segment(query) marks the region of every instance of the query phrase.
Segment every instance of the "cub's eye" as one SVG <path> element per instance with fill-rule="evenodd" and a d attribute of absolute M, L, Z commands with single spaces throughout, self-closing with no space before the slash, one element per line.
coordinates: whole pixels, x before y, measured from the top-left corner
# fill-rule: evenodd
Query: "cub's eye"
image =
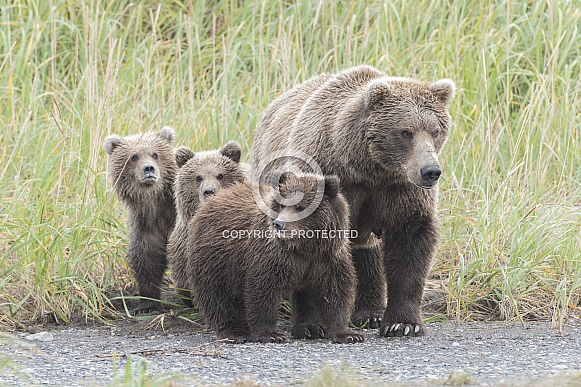
<path fill-rule="evenodd" d="M 412 133 L 409 131 L 405 130 L 401 132 L 402 137 L 406 138 L 410 138 L 412 137 Z"/>
<path fill-rule="evenodd" d="M 133 155 L 131 158 L 132 163 L 133 162 L 136 162 L 138 160 L 138 156 L 137 155 Z"/>
<path fill-rule="evenodd" d="M 196 181 L 198 182 L 200 182 L 204 179 L 200 176 L 196 176 Z"/>
<path fill-rule="evenodd" d="M 305 207 L 301 205 L 297 205 L 296 208 L 297 211 L 300 212 L 301 212 L 305 210 Z"/>
<path fill-rule="evenodd" d="M 218 180 L 223 180 L 224 177 L 223 174 L 219 174 L 217 177 Z"/>
<path fill-rule="evenodd" d="M 156 153 L 155 152 L 152 156 L 153 159 L 157 160 L 158 158 L 158 154 Z"/>
<path fill-rule="evenodd" d="M 438 138 L 440 134 L 440 133 L 436 131 L 437 132 L 433 132 L 432 135 L 433 138 Z"/>

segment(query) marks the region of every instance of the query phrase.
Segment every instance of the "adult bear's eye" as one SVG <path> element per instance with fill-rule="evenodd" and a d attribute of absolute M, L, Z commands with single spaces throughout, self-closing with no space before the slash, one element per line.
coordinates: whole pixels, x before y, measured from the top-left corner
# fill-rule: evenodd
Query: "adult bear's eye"
<path fill-rule="evenodd" d="M 409 131 L 405 130 L 401 132 L 402 137 L 406 138 L 410 138 L 412 137 L 412 133 Z"/>
<path fill-rule="evenodd" d="M 153 159 L 157 160 L 158 159 L 158 155 L 159 154 L 155 153 L 152 155 Z"/>
<path fill-rule="evenodd" d="M 440 133 L 437 131 L 436 131 L 432 133 L 433 138 L 438 138 Z"/>
<path fill-rule="evenodd" d="M 203 180 L 201 176 L 196 176 L 196 180 L 197 182 L 201 182 Z"/>
<path fill-rule="evenodd" d="M 300 212 L 301 212 L 305 210 L 305 207 L 301 205 L 297 205 L 296 208 L 297 211 Z"/>
<path fill-rule="evenodd" d="M 133 162 L 136 162 L 138 160 L 138 156 L 137 155 L 133 155 L 131 158 L 132 163 Z"/>
<path fill-rule="evenodd" d="M 218 180 L 223 180 L 224 177 L 223 174 L 219 174 L 217 177 Z"/>

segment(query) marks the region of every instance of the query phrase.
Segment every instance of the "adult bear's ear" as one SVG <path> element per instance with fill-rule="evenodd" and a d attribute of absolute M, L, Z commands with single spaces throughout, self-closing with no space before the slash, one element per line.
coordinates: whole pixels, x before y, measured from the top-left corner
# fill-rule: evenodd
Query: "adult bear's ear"
<path fill-rule="evenodd" d="M 337 176 L 333 175 L 328 175 L 330 176 L 325 176 L 325 189 L 324 194 L 329 197 L 331 198 L 335 198 L 338 194 L 340 189 L 340 180 Z"/>
<path fill-rule="evenodd" d="M 451 101 L 455 94 L 456 88 L 455 84 L 452 80 L 448 79 L 442 79 L 430 84 L 429 83 L 429 88 L 436 97 L 442 104 L 447 105 Z"/>
<path fill-rule="evenodd" d="M 123 139 L 117 135 L 109 135 L 105 140 L 103 144 L 103 146 L 107 154 L 111 155 L 116 147 L 118 147 L 123 141 Z"/>
<path fill-rule="evenodd" d="M 174 152 L 176 161 L 178 168 L 181 168 L 186 162 L 194 157 L 194 153 L 190 148 L 183 146 L 178 147 Z"/>
<path fill-rule="evenodd" d="M 175 130 L 172 127 L 168 126 L 164 126 L 161 130 L 159 134 L 161 138 L 162 138 L 169 142 L 170 144 L 173 143 L 174 138 L 175 134 Z"/>
<path fill-rule="evenodd" d="M 241 156 L 241 147 L 238 143 L 234 141 L 230 141 L 219 150 L 219 153 L 229 158 L 236 163 L 239 163 Z"/>
<path fill-rule="evenodd" d="M 371 109 L 386 98 L 391 95 L 392 91 L 391 87 L 388 83 L 383 80 L 374 80 L 368 84 L 365 93 L 365 106 L 367 109 Z"/>

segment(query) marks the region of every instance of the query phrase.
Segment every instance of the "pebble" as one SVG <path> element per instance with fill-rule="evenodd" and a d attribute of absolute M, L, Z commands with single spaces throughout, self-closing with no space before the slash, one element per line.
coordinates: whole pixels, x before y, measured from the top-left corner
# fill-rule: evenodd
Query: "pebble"
<path fill-rule="evenodd" d="M 40 333 L 31 334 L 27 336 L 25 336 L 25 339 L 29 341 L 50 342 L 54 340 L 54 336 L 51 333 L 47 332 L 38 332 Z"/>

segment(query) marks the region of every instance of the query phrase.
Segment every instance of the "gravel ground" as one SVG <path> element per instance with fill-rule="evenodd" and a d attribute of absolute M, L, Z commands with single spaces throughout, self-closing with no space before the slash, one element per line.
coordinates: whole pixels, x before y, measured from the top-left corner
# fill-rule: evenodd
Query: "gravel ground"
<path fill-rule="evenodd" d="M 230 344 L 215 341 L 215 334 L 203 331 L 195 332 L 191 325 L 175 322 L 182 319 L 172 317 L 165 319 L 164 326 L 146 327 L 147 323 L 124 320 L 109 326 L 94 327 L 80 326 L 50 329 L 46 326 L 36 328 L 36 333 L 16 332 L 0 336 L 0 385 L 116 385 L 123 380 L 126 362 L 131 361 L 134 375 L 145 365 L 147 374 L 154 380 L 166 375 L 182 375 L 175 385 L 243 385 L 280 386 L 307 382 L 345 378 L 353 385 L 459 385 L 466 381 L 473 385 L 581 385 L 581 319 L 570 319 L 561 334 L 550 328 L 550 323 L 527 323 L 525 327 L 521 325 L 493 322 L 465 323 L 429 323 L 429 335 L 421 338 L 380 338 L 375 330 L 364 331 L 366 342 L 361 344 L 339 345 L 322 340 L 312 341 L 294 340 L 286 344 Z"/>

